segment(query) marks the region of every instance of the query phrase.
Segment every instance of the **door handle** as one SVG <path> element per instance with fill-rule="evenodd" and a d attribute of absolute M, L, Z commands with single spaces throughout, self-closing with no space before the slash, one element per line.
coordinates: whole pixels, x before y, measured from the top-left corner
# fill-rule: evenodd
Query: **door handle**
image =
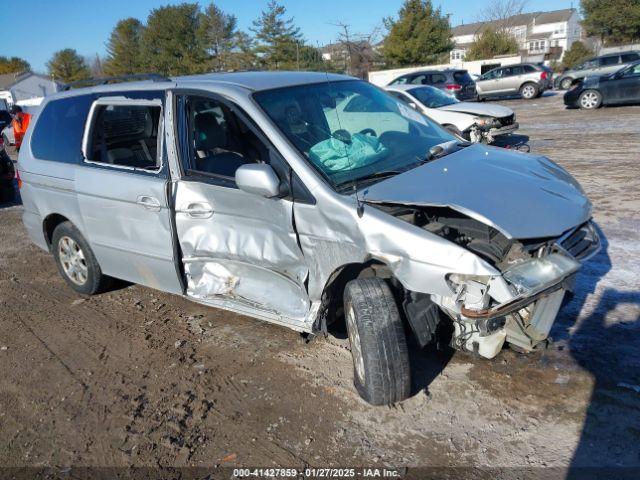
<path fill-rule="evenodd" d="M 161 206 L 159 201 L 155 198 L 151 196 L 142 195 L 137 197 L 137 204 L 140 205 L 146 209 L 152 211 L 156 211 L 156 212 L 161 210 Z"/>
<path fill-rule="evenodd" d="M 208 218 L 212 216 L 214 212 L 212 207 L 210 204 L 202 202 L 188 204 L 182 211 L 184 213 L 189 216 L 193 218 Z"/>

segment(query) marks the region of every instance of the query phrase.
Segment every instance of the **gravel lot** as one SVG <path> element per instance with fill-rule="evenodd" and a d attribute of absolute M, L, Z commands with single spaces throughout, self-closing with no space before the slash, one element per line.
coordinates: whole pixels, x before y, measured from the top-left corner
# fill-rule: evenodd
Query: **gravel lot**
<path fill-rule="evenodd" d="M 595 218 L 603 232 L 606 248 L 582 270 L 576 295 L 562 311 L 552 333 L 554 344 L 548 350 L 526 356 L 507 350 L 491 362 L 462 354 L 411 351 L 415 395 L 396 407 L 373 408 L 360 401 L 351 384 L 352 367 L 346 339 L 334 337 L 304 344 L 297 333 L 138 286 L 127 286 L 89 299 L 74 294 L 58 275 L 51 257 L 30 244 L 21 223 L 21 206 L 0 207 L 0 466 L 134 466 L 333 465 L 556 467 L 558 476 L 566 466 L 640 466 L 640 174 L 640 107 L 609 108 L 591 112 L 564 109 L 560 95 L 551 94 L 534 101 L 508 100 L 501 103 L 516 109 L 522 135 L 528 136 L 533 153 L 545 154 L 574 174 L 594 203 Z"/>

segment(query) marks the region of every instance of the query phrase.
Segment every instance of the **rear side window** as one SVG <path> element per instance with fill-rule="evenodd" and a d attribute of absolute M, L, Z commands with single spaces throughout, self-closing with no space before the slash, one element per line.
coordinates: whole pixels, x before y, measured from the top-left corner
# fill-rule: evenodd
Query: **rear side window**
<path fill-rule="evenodd" d="M 536 68 L 531 65 L 525 65 L 521 68 L 523 68 L 525 73 L 533 73 L 537 71 Z"/>
<path fill-rule="evenodd" d="M 456 83 L 463 84 L 471 83 L 474 81 L 473 80 L 467 71 L 457 71 L 452 75 Z"/>
<path fill-rule="evenodd" d="M 625 63 L 635 61 L 640 59 L 640 54 L 636 53 L 629 53 L 627 54 L 622 54 L 621 57 L 623 63 Z"/>
<path fill-rule="evenodd" d="M 160 125 L 161 109 L 160 105 L 98 104 L 94 112 L 90 141 L 88 147 L 88 160 L 118 166 L 122 166 L 143 169 L 155 169 L 159 167 L 158 154 L 158 136 Z"/>
<path fill-rule="evenodd" d="M 435 85 L 439 84 L 446 83 L 447 79 L 446 75 L 437 73 L 435 73 L 431 75 L 431 84 Z"/>
<path fill-rule="evenodd" d="M 35 126 L 31 141 L 31 148 L 34 155 L 37 159 L 69 163 L 78 163 L 82 161 L 82 140 L 86 119 L 93 100 L 93 95 L 84 95 L 49 101 L 40 114 Z"/>
<path fill-rule="evenodd" d="M 612 56 L 610 57 L 605 57 L 601 58 L 599 62 L 601 66 L 610 66 L 617 65 L 619 62 L 619 56 Z"/>

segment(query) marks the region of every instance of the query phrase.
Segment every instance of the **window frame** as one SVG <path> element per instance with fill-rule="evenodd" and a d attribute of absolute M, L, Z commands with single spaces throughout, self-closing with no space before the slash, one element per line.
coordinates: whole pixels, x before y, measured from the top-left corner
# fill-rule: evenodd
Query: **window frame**
<path fill-rule="evenodd" d="M 93 101 L 88 114 L 85 126 L 82 142 L 82 164 L 143 174 L 159 175 L 163 170 L 165 165 L 164 156 L 164 136 L 165 132 L 164 119 L 164 102 L 162 98 L 154 99 L 136 99 L 121 97 L 116 97 L 102 96 Z M 88 154 L 92 145 L 95 122 L 99 107 L 108 106 L 108 105 L 121 106 L 160 107 L 159 121 L 157 139 L 157 147 L 156 160 L 158 163 L 156 169 L 143 169 L 126 165 L 116 165 L 105 162 L 96 161 L 88 158 Z"/>
<path fill-rule="evenodd" d="M 174 97 L 173 108 L 174 112 L 174 142 L 176 142 L 176 150 L 178 154 L 180 178 L 181 181 L 191 181 L 202 182 L 217 186 L 239 190 L 234 177 L 191 169 L 187 169 L 189 159 L 185 157 L 185 152 L 188 156 L 193 154 L 191 145 L 182 146 L 182 133 L 179 129 L 189 126 L 185 108 L 180 106 L 181 100 L 191 97 L 197 97 L 215 101 L 225 106 L 243 122 L 265 146 L 269 152 L 269 166 L 273 155 L 280 157 L 289 170 L 291 168 L 268 138 L 243 109 L 235 103 L 228 100 L 218 93 L 205 90 L 179 89 L 173 89 L 172 93 Z M 280 181 L 288 181 L 281 178 Z"/>

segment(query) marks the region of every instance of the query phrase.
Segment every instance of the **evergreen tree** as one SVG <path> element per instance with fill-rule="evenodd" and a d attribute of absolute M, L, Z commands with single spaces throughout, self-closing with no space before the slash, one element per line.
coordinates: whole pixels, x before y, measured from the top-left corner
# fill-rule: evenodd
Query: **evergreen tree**
<path fill-rule="evenodd" d="M 581 0 L 581 6 L 584 19 L 583 24 L 588 34 L 598 37 L 606 44 L 611 45 L 629 43 L 640 41 L 640 0 Z"/>
<path fill-rule="evenodd" d="M 516 39 L 505 30 L 497 30 L 491 27 L 486 27 L 474 41 L 466 52 L 465 56 L 465 60 L 470 61 L 476 60 L 489 59 L 499 55 L 514 54 L 518 52 L 518 43 Z"/>
<path fill-rule="evenodd" d="M 201 15 L 198 33 L 200 41 L 207 52 L 210 59 L 211 69 L 215 71 L 221 71 L 228 70 L 230 58 L 236 46 L 237 38 L 237 19 L 234 15 L 226 14 L 212 2 Z"/>
<path fill-rule="evenodd" d="M 206 52 L 199 38 L 198 33 L 199 29 L 200 11 L 198 4 L 193 3 L 184 3 L 174 6 L 165 6 L 152 10 L 147 20 L 147 24 L 142 34 L 142 48 L 145 70 L 166 75 L 176 75 L 202 73 L 207 70 L 206 59 Z"/>
<path fill-rule="evenodd" d="M 86 79 L 91 77 L 90 71 L 83 57 L 79 55 L 75 49 L 67 48 L 54 53 L 52 58 L 47 64 L 50 75 L 56 80 L 64 82 L 72 82 Z"/>
<path fill-rule="evenodd" d="M 21 58 L 17 57 L 8 58 L 0 55 L 0 74 L 15 73 L 19 73 L 29 71 L 30 67 L 29 63 L 25 60 Z"/>
<path fill-rule="evenodd" d="M 255 52 L 254 40 L 246 33 L 241 31 L 237 31 L 234 36 L 233 43 L 234 45 L 232 49 L 226 56 L 224 63 L 224 67 L 226 71 L 249 70 L 255 70 L 259 63 L 258 57 Z"/>
<path fill-rule="evenodd" d="M 292 18 L 285 18 L 286 9 L 275 0 L 270 0 L 266 10 L 262 12 L 260 18 L 254 21 L 252 30 L 255 34 L 257 45 L 255 49 L 264 66 L 269 69 L 290 69 L 297 68 L 302 38 L 300 30 L 294 23 Z"/>
<path fill-rule="evenodd" d="M 107 57 L 104 66 L 105 74 L 113 76 L 142 73 L 142 50 L 141 46 L 144 27 L 140 21 L 134 18 L 127 18 L 118 22 L 112 32 L 106 45 Z"/>
<path fill-rule="evenodd" d="M 573 42 L 571 46 L 564 54 L 562 62 L 562 68 L 567 69 L 572 68 L 584 60 L 593 55 L 593 52 L 589 49 L 580 41 L 575 41 L 577 42 Z"/>
<path fill-rule="evenodd" d="M 440 8 L 434 8 L 430 0 L 405 0 L 399 12 L 398 19 L 389 18 L 385 19 L 385 24 L 389 32 L 384 41 L 383 54 L 386 62 L 391 66 L 406 66 L 424 64 L 437 61 L 450 51 L 453 47 L 450 25 L 447 17 L 442 15 Z"/>

